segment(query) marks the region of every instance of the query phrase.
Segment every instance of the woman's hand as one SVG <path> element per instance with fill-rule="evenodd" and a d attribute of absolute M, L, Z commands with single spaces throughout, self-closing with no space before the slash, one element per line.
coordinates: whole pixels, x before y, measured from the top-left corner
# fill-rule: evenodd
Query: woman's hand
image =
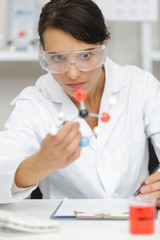
<path fill-rule="evenodd" d="M 77 123 L 67 122 L 59 131 L 56 136 L 52 136 L 49 134 L 43 139 L 40 150 L 37 153 L 26 159 L 20 164 L 16 172 L 15 177 L 15 182 L 17 186 L 23 188 L 31 186 L 38 183 L 41 180 L 48 176 L 52 172 L 58 169 L 66 167 L 79 157 L 81 149 L 80 144 L 81 134 L 79 130 L 79 124 Z"/>
<path fill-rule="evenodd" d="M 66 167 L 79 157 L 81 148 L 80 145 L 81 134 L 79 131 L 79 125 L 78 123 L 66 122 L 63 127 L 59 131 L 56 136 L 53 136 L 49 134 L 46 137 L 42 142 L 40 151 L 39 152 L 39 163 L 43 165 L 43 169 L 50 169 L 50 171 Z"/>
<path fill-rule="evenodd" d="M 157 172 L 144 179 L 139 183 L 141 184 L 145 182 L 145 185 L 141 188 L 140 192 L 142 195 L 146 195 L 146 194 L 150 196 L 156 197 L 157 199 L 157 206 L 160 207 L 160 172 Z"/>

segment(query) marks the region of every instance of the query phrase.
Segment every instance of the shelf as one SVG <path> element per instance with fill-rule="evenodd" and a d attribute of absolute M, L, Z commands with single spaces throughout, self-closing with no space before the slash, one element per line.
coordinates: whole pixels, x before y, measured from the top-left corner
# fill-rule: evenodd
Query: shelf
<path fill-rule="evenodd" d="M 0 51 L 0 62 L 13 62 L 11 61 L 17 62 L 21 61 L 22 63 L 22 61 L 27 62 L 34 62 L 38 61 L 38 53 L 36 51 L 34 52 L 19 51 L 15 52 L 9 51 Z"/>
<path fill-rule="evenodd" d="M 145 23 L 141 23 L 141 42 L 142 64 L 142 68 L 145 70 L 153 73 L 153 62 L 156 61 L 160 61 L 160 51 L 152 49 L 153 36 L 152 29 L 152 23 L 150 22 L 143 22 Z"/>

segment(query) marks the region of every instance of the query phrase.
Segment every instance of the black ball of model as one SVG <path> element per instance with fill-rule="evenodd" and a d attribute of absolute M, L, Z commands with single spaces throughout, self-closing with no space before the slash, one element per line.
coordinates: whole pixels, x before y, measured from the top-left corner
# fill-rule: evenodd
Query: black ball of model
<path fill-rule="evenodd" d="M 79 112 L 79 116 L 82 118 L 87 118 L 89 114 L 88 110 L 86 109 L 81 110 Z"/>

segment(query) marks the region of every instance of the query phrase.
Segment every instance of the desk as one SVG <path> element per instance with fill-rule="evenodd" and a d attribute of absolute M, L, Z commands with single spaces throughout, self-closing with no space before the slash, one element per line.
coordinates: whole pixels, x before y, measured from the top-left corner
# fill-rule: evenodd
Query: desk
<path fill-rule="evenodd" d="M 60 226 L 60 230 L 54 233 L 40 234 L 34 234 L 17 232 L 5 230 L 0 230 L 0 240 L 5 240 L 9 239 L 16 240 L 22 240 L 20 239 L 27 240 L 66 240 L 156 240 L 160 239 L 160 217 L 159 215 L 156 221 L 155 232 L 153 235 L 131 235 L 129 232 L 129 221 L 108 221 L 100 220 L 102 221 L 92 220 L 88 221 L 88 220 L 59 220 Z M 61 200 L 31 200 L 27 199 L 29 200 L 24 200 L 18 203 L 4 205 L 0 205 L 0 209 L 12 211 L 16 213 L 20 213 L 33 216 L 40 217 L 48 218 L 59 204 Z"/>

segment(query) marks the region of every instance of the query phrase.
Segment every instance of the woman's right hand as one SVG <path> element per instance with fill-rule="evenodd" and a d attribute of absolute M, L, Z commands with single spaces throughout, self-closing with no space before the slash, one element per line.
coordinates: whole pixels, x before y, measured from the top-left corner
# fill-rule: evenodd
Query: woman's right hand
<path fill-rule="evenodd" d="M 41 164 L 44 170 L 45 169 L 49 169 L 51 172 L 57 169 L 63 168 L 69 165 L 70 164 L 80 156 L 80 152 L 81 148 L 80 146 L 81 134 L 79 131 L 79 123 L 68 122 L 67 121 L 55 136 L 48 134 L 42 142 L 40 151 L 39 152 L 39 164 Z"/>
<path fill-rule="evenodd" d="M 16 172 L 15 177 L 15 183 L 18 187 L 25 188 L 37 184 L 41 180 L 48 176 L 52 172 L 60 168 L 64 168 L 70 164 L 80 156 L 81 149 L 80 144 L 81 134 L 79 130 L 79 123 L 66 122 L 63 126 L 59 131 L 55 137 L 49 134 L 42 141 L 40 150 L 35 154 L 21 162 Z"/>

